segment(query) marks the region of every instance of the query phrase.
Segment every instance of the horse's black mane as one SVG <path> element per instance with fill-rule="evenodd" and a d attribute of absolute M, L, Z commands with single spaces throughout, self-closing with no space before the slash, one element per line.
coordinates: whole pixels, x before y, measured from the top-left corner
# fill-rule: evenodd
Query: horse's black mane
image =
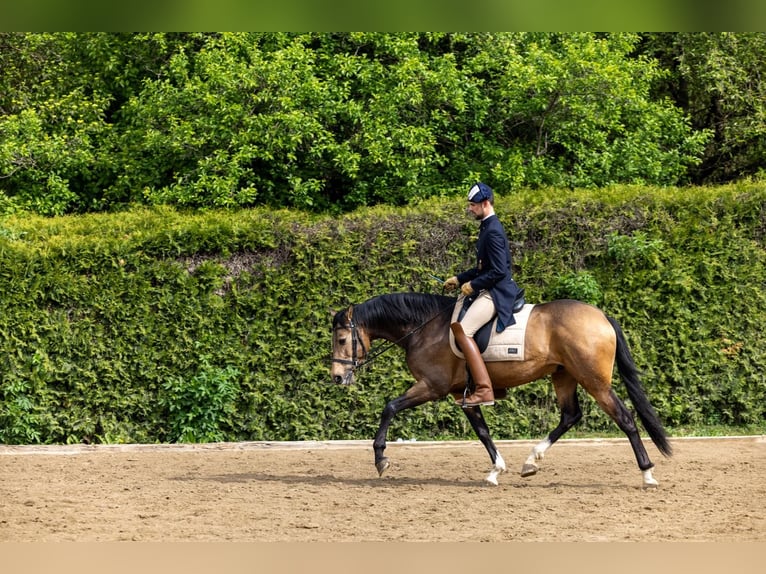
<path fill-rule="evenodd" d="M 440 315 L 446 319 L 450 318 L 456 299 L 452 297 L 430 294 L 412 292 L 380 295 L 354 307 L 354 319 L 361 325 L 380 328 L 395 327 L 418 327 Z"/>

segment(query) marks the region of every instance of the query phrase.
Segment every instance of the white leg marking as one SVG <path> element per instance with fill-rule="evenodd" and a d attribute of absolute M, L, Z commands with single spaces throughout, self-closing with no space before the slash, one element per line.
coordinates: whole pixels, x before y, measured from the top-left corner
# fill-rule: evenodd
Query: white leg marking
<path fill-rule="evenodd" d="M 535 456 L 536 460 L 542 460 L 546 451 L 550 448 L 552 444 L 549 439 L 546 438 L 545 440 L 540 442 L 539 444 L 534 447 L 533 452 Z"/>
<path fill-rule="evenodd" d="M 506 472 L 506 465 L 502 456 L 498 453 L 494 466 L 490 474 L 486 477 L 485 482 L 492 485 L 497 486 L 498 482 L 497 477 L 502 473 Z"/>
<path fill-rule="evenodd" d="M 658 481 L 653 477 L 652 470 L 648 469 L 649 470 L 642 471 L 643 477 L 644 487 L 655 487 L 659 486 Z"/>
<path fill-rule="evenodd" d="M 529 456 L 525 461 L 525 465 L 537 466 L 536 462 L 544 459 L 545 452 L 551 447 L 551 442 L 547 438 L 535 446 Z"/>
<path fill-rule="evenodd" d="M 535 446 L 523 465 L 521 473 L 521 477 L 527 477 L 535 475 L 539 469 L 537 462 L 543 459 L 545 452 L 549 449 L 552 444 L 548 438 L 547 438 Z"/>

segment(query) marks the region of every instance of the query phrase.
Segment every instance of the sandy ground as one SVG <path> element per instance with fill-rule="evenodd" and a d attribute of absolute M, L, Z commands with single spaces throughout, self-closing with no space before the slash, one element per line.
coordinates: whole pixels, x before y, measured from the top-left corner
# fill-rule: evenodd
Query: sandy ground
<path fill-rule="evenodd" d="M 209 445 L 29 447 L 0 446 L 0 542 L 123 541 L 246 541 L 253 542 L 436 541 L 643 541 L 766 541 L 766 436 L 711 439 L 672 439 L 675 456 L 666 460 L 648 443 L 660 488 L 644 489 L 627 440 L 562 440 L 549 451 L 537 476 L 521 479 L 519 471 L 534 442 L 498 441 L 499 449 L 509 468 L 495 488 L 482 483 L 491 466 L 479 442 L 419 443 L 390 443 L 386 453 L 393 463 L 383 478 L 377 477 L 369 442 L 297 443 L 245 443 Z"/>

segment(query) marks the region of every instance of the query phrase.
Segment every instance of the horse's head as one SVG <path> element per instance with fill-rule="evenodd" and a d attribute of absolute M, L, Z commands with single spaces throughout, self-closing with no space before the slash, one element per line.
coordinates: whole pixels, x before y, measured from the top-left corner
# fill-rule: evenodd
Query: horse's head
<path fill-rule="evenodd" d="M 333 320 L 333 349 L 331 363 L 331 376 L 334 384 L 353 385 L 355 369 L 363 364 L 369 348 L 369 338 L 363 327 L 355 323 L 352 305 L 348 309 L 335 313 Z"/>

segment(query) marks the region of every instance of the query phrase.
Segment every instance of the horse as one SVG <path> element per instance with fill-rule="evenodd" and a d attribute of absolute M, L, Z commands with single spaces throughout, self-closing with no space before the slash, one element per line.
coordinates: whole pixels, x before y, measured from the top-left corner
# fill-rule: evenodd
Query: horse
<path fill-rule="evenodd" d="M 672 448 L 657 414 L 647 398 L 624 334 L 618 322 L 594 306 L 570 298 L 536 304 L 529 315 L 525 337 L 526 356 L 520 361 L 486 362 L 497 400 L 507 396 L 507 390 L 550 375 L 560 412 L 559 423 L 544 440 L 535 445 L 522 467 L 521 476 L 528 477 L 536 474 L 547 450 L 583 417 L 576 390 L 581 385 L 627 436 L 643 478 L 644 487 L 655 487 L 659 484 L 651 472 L 654 467 L 641 439 L 633 416 L 611 386 L 614 363 L 633 406 L 655 446 L 666 457 L 672 456 Z M 441 295 L 414 292 L 382 294 L 332 314 L 332 340 L 331 377 L 333 382 L 342 385 L 354 384 L 356 370 L 367 364 L 379 354 L 370 351 L 373 340 L 382 339 L 389 342 L 387 347 L 398 346 L 404 350 L 407 366 L 416 381 L 407 391 L 385 404 L 373 444 L 375 466 L 381 478 L 391 464 L 384 454 L 388 429 L 397 413 L 450 395 L 456 399 L 462 396 L 466 385 L 466 363 L 452 351 L 449 341 L 449 325 L 458 298 Z M 489 456 L 493 467 L 484 482 L 497 486 L 497 477 L 508 470 L 492 439 L 480 406 L 462 409 Z"/>

